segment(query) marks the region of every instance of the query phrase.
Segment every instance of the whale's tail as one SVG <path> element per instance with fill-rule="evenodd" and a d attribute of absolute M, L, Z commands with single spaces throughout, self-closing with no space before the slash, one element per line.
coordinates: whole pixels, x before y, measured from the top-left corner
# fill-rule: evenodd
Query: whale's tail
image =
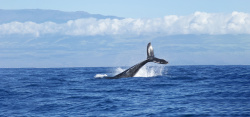
<path fill-rule="evenodd" d="M 152 48 L 151 43 L 148 43 L 147 50 L 147 59 L 133 66 L 119 74 L 114 76 L 115 77 L 107 77 L 105 78 L 112 79 L 121 78 L 130 77 L 134 77 L 134 76 L 139 70 L 139 69 L 149 62 L 153 62 L 161 64 L 167 64 L 168 62 L 166 60 L 157 58 L 154 56 L 153 46 Z"/>
<path fill-rule="evenodd" d="M 152 47 L 151 43 L 148 43 L 147 48 L 147 59 L 149 62 L 153 62 L 161 64 L 167 64 L 168 62 L 166 60 L 162 59 L 156 58 L 154 55 L 153 47 Z"/>

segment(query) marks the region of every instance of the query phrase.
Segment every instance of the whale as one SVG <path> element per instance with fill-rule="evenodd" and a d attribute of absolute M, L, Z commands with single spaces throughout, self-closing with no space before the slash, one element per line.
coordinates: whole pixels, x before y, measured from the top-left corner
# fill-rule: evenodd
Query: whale
<path fill-rule="evenodd" d="M 146 64 L 149 62 L 152 62 L 160 64 L 168 64 L 168 61 L 167 61 L 163 59 L 156 58 L 154 55 L 154 51 L 152 46 L 150 41 L 147 46 L 147 59 L 135 65 L 124 71 L 123 72 L 116 75 L 112 77 L 105 77 L 108 79 L 114 79 L 123 78 L 134 77 L 136 74 L 140 69 L 141 68 Z"/>

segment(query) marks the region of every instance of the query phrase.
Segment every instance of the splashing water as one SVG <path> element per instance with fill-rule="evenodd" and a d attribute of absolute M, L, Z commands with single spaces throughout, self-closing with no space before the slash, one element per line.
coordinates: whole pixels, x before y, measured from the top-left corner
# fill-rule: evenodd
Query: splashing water
<path fill-rule="evenodd" d="M 164 66 L 143 66 L 137 73 L 134 77 L 149 77 L 162 76 L 162 74 L 164 70 Z M 117 74 L 121 73 L 127 69 L 121 69 L 123 68 L 119 67 L 117 68 L 116 68 L 113 74 L 113 76 L 117 75 Z M 105 74 L 97 74 L 93 77 L 97 78 L 101 78 L 106 77 L 109 75 Z"/>
<path fill-rule="evenodd" d="M 111 76 L 114 76 L 126 70 L 127 69 L 121 69 L 123 68 L 119 67 L 118 68 L 117 67 Z M 109 76 L 106 74 L 97 74 L 93 77 L 98 78 L 103 78 Z"/>
<path fill-rule="evenodd" d="M 134 77 L 149 77 L 162 76 L 162 72 L 164 71 L 164 66 L 143 66 Z"/>
<path fill-rule="evenodd" d="M 107 74 L 97 74 L 93 77 L 98 78 L 108 77 L 107 76 Z"/>
<path fill-rule="evenodd" d="M 119 67 L 117 69 L 116 67 L 114 74 L 112 75 L 116 75 L 120 73 L 121 73 L 127 69 L 121 69 L 123 68 Z"/>
<path fill-rule="evenodd" d="M 164 69 L 164 66 L 143 66 L 137 73 L 134 77 L 150 77 L 161 76 Z M 115 71 L 114 75 L 116 75 L 126 70 L 127 69 L 123 69 L 119 67 L 115 69 Z"/>

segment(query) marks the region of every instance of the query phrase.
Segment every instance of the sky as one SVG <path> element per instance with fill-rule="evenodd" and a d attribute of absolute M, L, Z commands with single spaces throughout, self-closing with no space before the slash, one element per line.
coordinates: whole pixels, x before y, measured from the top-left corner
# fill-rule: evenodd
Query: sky
<path fill-rule="evenodd" d="M 222 0 L 218 1 L 208 0 L 158 0 L 154 1 L 136 0 L 88 0 L 45 0 L 41 1 L 31 0 L 1 0 L 0 9 L 46 9 L 66 11 L 85 11 L 92 14 L 110 15 L 124 18 L 118 19 L 112 19 L 108 18 L 100 19 L 92 18 L 76 19 L 61 23 L 48 21 L 40 23 L 33 21 L 20 22 L 14 21 L 0 24 L 0 67 L 8 68 L 33 67 L 86 67 L 131 66 L 145 59 L 146 57 L 146 44 L 151 41 L 155 51 L 155 55 L 159 58 L 163 58 L 169 61 L 169 65 L 250 65 L 250 9 L 248 6 L 250 3 L 248 0 Z"/>
<path fill-rule="evenodd" d="M 249 6 L 250 2 L 249 0 L 0 0 L 1 4 L 0 5 L 0 9 L 49 9 L 67 11 L 85 11 L 94 14 L 111 15 L 128 18 L 156 18 L 163 17 L 167 15 L 189 15 L 197 11 L 203 12 L 214 13 L 230 13 L 234 11 L 243 12 L 250 12 Z"/>

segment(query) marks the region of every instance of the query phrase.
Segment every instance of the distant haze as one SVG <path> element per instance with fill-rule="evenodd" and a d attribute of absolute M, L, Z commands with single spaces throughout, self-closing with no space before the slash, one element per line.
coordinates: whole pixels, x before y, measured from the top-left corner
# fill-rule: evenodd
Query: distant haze
<path fill-rule="evenodd" d="M 31 21 L 37 23 L 41 23 L 51 21 L 49 22 L 64 23 L 70 20 L 74 20 L 84 18 L 89 18 L 104 19 L 109 18 L 113 19 L 116 18 L 120 19 L 119 17 L 111 16 L 105 16 L 98 14 L 90 14 L 86 12 L 82 11 L 70 12 L 66 12 L 55 10 L 51 10 L 33 9 L 26 9 L 22 10 L 0 10 L 0 24 L 12 22 L 16 21 L 19 22 L 24 22 Z"/>
<path fill-rule="evenodd" d="M 165 16 L 161 18 L 124 18 L 113 16 L 106 16 L 98 14 L 90 14 L 84 11 L 72 12 L 67 12 L 52 10 L 30 9 L 26 10 L 0 10 L 0 67 L 72 67 L 129 66 L 146 59 L 146 46 L 148 42 L 152 42 L 156 56 L 168 60 L 171 65 L 250 65 L 250 14 L 242 12 L 233 12 L 228 14 L 216 13 L 196 12 L 192 14 L 184 16 L 172 15 Z"/>

